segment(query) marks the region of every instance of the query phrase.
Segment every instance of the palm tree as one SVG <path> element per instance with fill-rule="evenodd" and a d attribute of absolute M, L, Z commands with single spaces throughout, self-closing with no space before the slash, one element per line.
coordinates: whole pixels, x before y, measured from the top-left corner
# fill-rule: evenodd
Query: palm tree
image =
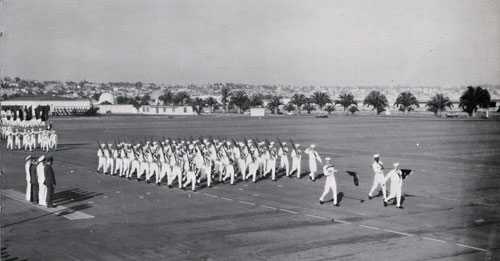
<path fill-rule="evenodd" d="M 205 101 L 201 98 L 200 97 L 196 97 L 196 98 L 190 100 L 189 102 L 194 111 L 199 115 L 201 115 L 202 110 L 205 105 Z"/>
<path fill-rule="evenodd" d="M 377 115 L 386 110 L 384 108 L 388 106 L 388 102 L 386 96 L 379 91 L 374 90 L 369 93 L 365 98 L 362 105 L 373 106 L 372 110 L 376 110 Z"/>
<path fill-rule="evenodd" d="M 210 105 L 210 112 L 213 113 L 218 105 L 219 104 L 217 100 L 213 97 L 211 96 L 207 98 L 205 102 L 209 107 Z"/>
<path fill-rule="evenodd" d="M 167 90 L 163 95 L 161 95 L 158 99 L 162 101 L 164 105 L 168 105 L 173 101 L 174 95 L 174 94 L 171 90 Z"/>
<path fill-rule="evenodd" d="M 226 111 L 227 113 L 227 105 L 229 101 L 229 97 L 233 94 L 231 94 L 231 90 L 227 87 L 223 87 L 221 90 L 221 102 L 225 113 Z"/>
<path fill-rule="evenodd" d="M 173 102 L 178 105 L 182 105 L 181 106 L 188 102 L 190 99 L 190 95 L 186 92 L 182 91 L 184 92 L 179 92 L 174 95 L 173 98 Z"/>
<path fill-rule="evenodd" d="M 269 101 L 267 105 L 267 108 L 274 114 L 278 112 L 280 104 L 281 105 L 283 105 L 282 101 L 281 103 L 281 98 L 278 96 L 272 96 L 272 97 Z"/>
<path fill-rule="evenodd" d="M 149 105 L 150 97 L 150 96 L 146 94 L 146 95 L 143 96 L 140 100 L 140 104 L 143 105 Z"/>
<path fill-rule="evenodd" d="M 284 110 L 288 111 L 286 112 L 291 112 L 295 110 L 296 109 L 294 105 L 293 104 L 289 102 L 289 103 L 285 105 Z"/>
<path fill-rule="evenodd" d="M 329 104 L 325 106 L 325 111 L 329 112 L 328 113 L 328 114 L 332 114 L 330 113 L 336 110 L 335 109 L 334 105 L 330 104 Z"/>
<path fill-rule="evenodd" d="M 460 98 L 459 104 L 459 108 L 462 108 L 463 111 L 468 113 L 469 117 L 476 113 L 478 108 L 483 108 L 488 109 L 491 97 L 487 89 L 483 89 L 479 86 L 475 88 L 469 85 L 463 93 Z"/>
<path fill-rule="evenodd" d="M 237 91 L 233 93 L 232 94 L 229 103 L 238 107 L 238 113 L 243 113 L 243 112 L 248 106 L 249 98 L 247 94 L 243 91 Z"/>
<path fill-rule="evenodd" d="M 352 113 L 353 116 L 355 112 L 359 111 L 358 107 L 355 105 L 349 107 L 348 111 Z"/>
<path fill-rule="evenodd" d="M 302 113 L 301 112 L 301 108 L 306 102 L 306 98 L 304 94 L 294 94 L 291 99 L 290 102 L 292 104 L 296 105 L 298 110 L 298 114 Z"/>
<path fill-rule="evenodd" d="M 263 95 L 259 93 L 255 93 L 251 95 L 249 103 L 249 106 L 253 107 L 262 106 L 263 106 Z"/>
<path fill-rule="evenodd" d="M 419 105 L 418 101 L 414 95 L 410 92 L 403 92 L 401 93 L 400 93 L 395 102 L 394 105 L 395 106 L 399 107 L 399 110 L 404 112 L 406 116 L 410 110 L 411 112 L 414 108 L 412 106 L 419 107 Z"/>
<path fill-rule="evenodd" d="M 354 98 L 354 95 L 351 93 L 347 93 L 343 92 L 345 93 L 340 94 L 338 100 L 335 101 L 335 104 L 340 104 L 343 108 L 344 106 L 344 111 L 346 114 L 347 116 L 347 112 L 346 110 L 352 105 L 357 105 L 357 103 Z"/>
<path fill-rule="evenodd" d="M 304 106 L 303 104 L 303 109 L 307 111 L 309 115 L 311 112 L 312 111 L 316 110 L 315 106 L 312 103 L 314 102 L 310 99 L 306 99 L 305 102 Z"/>
<path fill-rule="evenodd" d="M 323 108 L 327 103 L 331 103 L 331 99 L 330 98 L 326 93 L 317 91 L 319 92 L 314 92 L 311 98 L 312 98 L 314 103 L 318 105 L 320 110 L 324 109 Z"/>
<path fill-rule="evenodd" d="M 444 97 L 443 94 L 437 94 L 431 98 L 432 99 L 428 101 L 426 105 L 428 107 L 428 111 L 430 111 L 434 112 L 434 115 L 441 117 L 441 112 L 446 110 L 446 106 L 447 107 L 451 109 L 453 106 L 452 102 L 450 101 L 448 97 Z"/>

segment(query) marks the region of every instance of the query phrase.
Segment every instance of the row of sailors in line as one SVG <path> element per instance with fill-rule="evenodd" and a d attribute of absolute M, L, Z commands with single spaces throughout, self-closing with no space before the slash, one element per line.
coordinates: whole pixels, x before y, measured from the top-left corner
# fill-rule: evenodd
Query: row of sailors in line
<path fill-rule="evenodd" d="M 273 142 L 267 143 L 250 140 L 246 143 L 240 142 L 229 142 L 221 140 L 216 140 L 209 143 L 207 140 L 181 141 L 175 141 L 165 140 L 160 143 L 156 142 L 148 142 L 144 145 L 138 144 L 118 143 L 114 149 L 112 144 L 101 144 L 97 152 L 98 160 L 97 173 L 101 170 L 105 173 L 113 174 L 130 179 L 135 172 L 138 182 L 144 175 L 148 184 L 153 176 L 157 185 L 161 185 L 162 180 L 166 177 L 167 185 L 172 188 L 173 181 L 177 180 L 178 187 L 183 189 L 191 184 L 191 189 L 195 191 L 196 185 L 206 180 L 207 186 L 211 187 L 214 179 L 218 177 L 219 183 L 229 179 L 232 185 L 239 174 L 243 180 L 251 179 L 256 182 L 258 171 L 261 178 L 270 175 L 272 180 L 276 181 L 277 170 L 283 171 L 287 177 L 291 177 L 292 173 L 296 172 L 297 178 L 301 178 L 301 164 L 302 152 L 299 148 L 301 144 L 296 144 L 292 150 L 288 148 L 286 142 L 282 143 L 277 150 Z M 315 150 L 315 145 L 312 145 L 303 152 L 309 155 L 309 178 L 314 181 L 316 177 L 317 168 L 316 161 L 322 163 L 319 155 Z M 292 161 L 291 168 L 289 162 L 289 153 Z M 277 168 L 277 160 L 279 160 L 279 168 Z"/>
<path fill-rule="evenodd" d="M 7 140 L 7 150 L 18 150 L 33 151 L 37 149 L 41 149 L 43 151 L 57 150 L 58 137 L 57 133 L 53 130 L 33 129 L 25 129 L 22 131 L 8 127 L 2 126 L 2 138 Z"/>
<path fill-rule="evenodd" d="M 42 119 L 21 120 L 18 117 L 16 120 L 12 119 L 2 118 L 2 125 L 5 126 L 17 127 L 26 128 L 35 128 L 44 127 L 46 126 L 46 122 L 41 120 Z"/>

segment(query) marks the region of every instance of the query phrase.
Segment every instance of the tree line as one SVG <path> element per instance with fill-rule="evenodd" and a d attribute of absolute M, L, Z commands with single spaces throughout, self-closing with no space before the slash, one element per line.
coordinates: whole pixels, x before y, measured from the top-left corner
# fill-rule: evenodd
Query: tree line
<path fill-rule="evenodd" d="M 193 98 L 186 91 L 176 92 L 168 90 L 158 98 L 164 105 L 187 106 L 191 106 L 196 113 L 201 114 L 204 108 L 209 108 L 210 112 L 214 112 L 220 108 L 225 112 L 235 110 L 240 114 L 252 107 L 264 107 L 264 100 L 267 100 L 266 108 L 273 114 L 281 113 L 279 109 L 283 104 L 283 111 L 300 113 L 304 110 L 309 114 L 313 111 L 318 110 L 330 113 L 336 110 L 336 104 L 341 107 L 347 116 L 349 113 L 354 114 L 358 111 L 358 102 L 351 92 L 344 92 L 338 95 L 337 99 L 332 99 L 327 93 L 318 91 L 308 97 L 304 94 L 298 93 L 292 95 L 289 102 L 285 104 L 282 96 L 274 95 L 264 95 L 259 93 L 255 93 L 250 95 L 241 90 L 234 91 L 226 87 L 221 89 L 220 96 L 220 101 L 216 98 L 211 96 L 205 99 L 199 97 Z M 491 98 L 488 90 L 484 89 L 479 86 L 476 87 L 468 86 L 460 97 L 458 106 L 471 117 L 480 108 L 488 108 L 490 104 Z M 379 91 L 373 89 L 362 101 L 363 106 L 371 107 L 374 114 L 378 115 L 388 109 L 389 103 L 385 95 Z M 441 113 L 454 106 L 448 97 L 441 93 L 436 93 L 425 104 L 427 111 L 431 111 L 437 116 L 441 116 Z M 408 90 L 399 94 L 393 106 L 406 114 L 420 107 L 420 104 L 416 97 Z M 133 98 L 119 96 L 116 100 L 116 104 L 132 104 L 138 109 L 141 105 L 150 105 L 150 96 L 146 95 L 142 97 L 137 96 Z"/>
<path fill-rule="evenodd" d="M 283 104 L 283 111 L 300 113 L 304 110 L 309 114 L 313 111 L 319 110 L 330 113 L 336 110 L 336 104 L 342 108 L 346 115 L 358 112 L 358 102 L 352 93 L 348 92 L 341 93 L 336 99 L 332 99 L 327 93 L 318 91 L 308 97 L 300 93 L 296 93 L 291 96 L 290 101 L 286 104 L 282 101 L 284 97 L 276 95 L 264 95 L 259 93 L 255 93 L 250 95 L 241 90 L 233 91 L 229 88 L 222 88 L 220 94 L 220 101 L 215 97 L 211 96 L 205 99 L 198 97 L 192 97 L 186 91 L 176 92 L 168 90 L 157 99 L 165 105 L 184 106 L 191 106 L 196 113 L 201 114 L 204 108 L 209 108 L 210 112 L 214 112 L 222 107 L 223 112 L 235 111 L 242 113 L 252 107 L 266 107 L 272 114 L 276 114 L 280 113 L 279 109 Z M 488 90 L 484 89 L 479 86 L 475 87 L 470 86 L 461 94 L 458 106 L 471 117 L 480 108 L 488 108 L 490 104 L 491 98 Z M 369 93 L 362 101 L 363 106 L 371 107 L 374 114 L 378 115 L 383 112 L 390 106 L 386 96 L 379 91 L 375 90 Z M 426 103 L 427 110 L 432 112 L 437 116 L 441 116 L 441 113 L 454 106 L 448 97 L 440 93 L 436 93 Z M 421 106 L 416 97 L 410 91 L 406 91 L 399 94 L 393 105 L 406 114 Z M 137 108 L 146 105 L 150 105 L 151 99 L 150 95 L 132 97 L 117 96 L 116 104 L 132 104 Z M 267 99 L 267 105 L 263 102 Z"/>

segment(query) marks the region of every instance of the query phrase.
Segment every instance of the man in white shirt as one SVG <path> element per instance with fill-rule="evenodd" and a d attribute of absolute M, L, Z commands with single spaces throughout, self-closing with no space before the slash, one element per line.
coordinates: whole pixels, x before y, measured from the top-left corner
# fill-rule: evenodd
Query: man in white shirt
<path fill-rule="evenodd" d="M 383 168 L 383 163 L 380 159 L 380 155 L 379 154 L 375 154 L 374 156 L 373 154 L 374 161 L 372 165 L 372 168 L 374 172 L 374 177 L 373 184 L 368 194 L 368 198 L 371 200 L 373 196 L 373 193 L 380 184 L 382 190 L 384 202 L 386 199 L 386 192 L 385 179 L 383 171 L 384 167 Z"/>
<path fill-rule="evenodd" d="M 337 201 L 337 192 L 335 176 L 335 172 L 337 172 L 337 171 L 334 167 L 334 165 L 330 163 L 331 158 L 327 158 L 324 160 L 326 160 L 325 164 L 323 167 L 323 172 L 326 177 L 325 186 L 324 185 L 324 190 L 319 200 L 319 203 L 322 204 L 324 203 L 324 198 L 328 193 L 331 189 L 333 193 L 333 204 L 338 207 L 339 205 Z"/>

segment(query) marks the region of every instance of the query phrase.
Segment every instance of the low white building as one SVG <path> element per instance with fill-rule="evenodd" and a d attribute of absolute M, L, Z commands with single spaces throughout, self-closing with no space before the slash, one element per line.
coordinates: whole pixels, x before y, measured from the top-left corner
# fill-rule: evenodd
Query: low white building
<path fill-rule="evenodd" d="M 58 109 L 65 109 L 69 110 L 77 108 L 82 109 L 88 109 L 92 107 L 92 102 L 88 99 L 75 99 L 63 97 L 47 96 L 27 96 L 23 97 L 18 97 L 9 99 L 1 102 L 1 106 L 12 106 L 31 107 L 34 109 L 39 106 L 50 106 L 50 113 L 51 113 Z"/>
<path fill-rule="evenodd" d="M 265 110 L 267 109 L 263 108 L 258 107 L 254 108 L 250 108 L 250 116 L 257 117 L 265 116 Z"/>
<path fill-rule="evenodd" d="M 171 106 L 149 105 L 143 105 L 137 109 L 131 104 L 116 104 L 112 105 L 108 104 L 99 104 L 99 114 L 132 114 L 155 115 L 196 115 L 191 106 Z"/>
<path fill-rule="evenodd" d="M 143 105 L 139 110 L 140 115 L 141 114 L 152 115 L 196 115 L 196 113 L 192 108 L 191 106 L 170 106 L 148 105 Z"/>
<path fill-rule="evenodd" d="M 138 109 L 137 109 L 131 104 L 115 104 L 111 105 L 105 104 L 100 104 L 101 105 L 98 105 L 100 114 L 136 114 L 138 113 Z"/>

